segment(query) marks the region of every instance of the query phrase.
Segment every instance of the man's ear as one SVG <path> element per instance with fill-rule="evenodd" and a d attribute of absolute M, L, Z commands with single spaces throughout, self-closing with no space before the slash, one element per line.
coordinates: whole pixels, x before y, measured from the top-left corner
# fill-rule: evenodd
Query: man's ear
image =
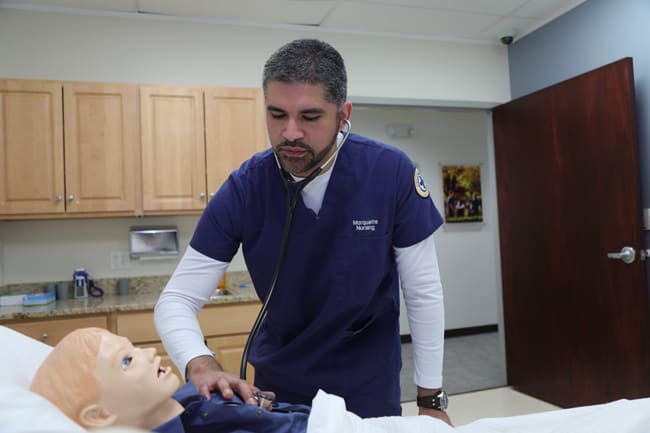
<path fill-rule="evenodd" d="M 94 403 L 83 408 L 79 417 L 80 421 L 85 428 L 95 428 L 108 427 L 113 425 L 117 419 L 117 416 L 112 414 L 101 405 Z"/>

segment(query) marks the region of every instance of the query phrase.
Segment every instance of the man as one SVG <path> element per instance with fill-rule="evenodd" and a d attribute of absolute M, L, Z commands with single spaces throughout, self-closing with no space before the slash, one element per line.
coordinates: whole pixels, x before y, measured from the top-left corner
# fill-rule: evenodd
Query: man
<path fill-rule="evenodd" d="M 441 391 L 444 324 L 444 310 L 433 233 L 443 222 L 416 167 L 402 151 L 349 132 L 352 106 L 347 99 L 347 79 L 343 59 L 333 47 L 319 40 L 295 40 L 277 50 L 265 64 L 263 82 L 268 130 L 272 148 L 253 156 L 231 175 L 205 209 L 186 252 L 159 299 L 155 311 L 156 327 L 170 356 L 204 396 L 217 389 L 228 399 L 235 391 L 248 402 L 258 387 L 274 391 L 281 400 L 309 404 L 319 388 L 344 397 L 350 410 L 363 417 L 401 414 L 399 376 L 402 360 L 399 327 L 399 277 L 407 309 L 415 357 L 415 382 L 418 386 L 420 413 L 445 419 L 446 395 Z M 255 387 L 221 369 L 204 343 L 196 314 L 208 300 L 240 245 L 257 294 L 264 300 L 273 282 L 274 291 L 261 327 L 248 358 L 255 369 Z M 284 263 L 274 279 L 277 263 L 287 234 Z M 292 217 L 290 231 L 286 230 L 287 210 Z M 310 182 L 300 190 L 295 187 L 301 179 Z M 288 202 L 288 196 L 295 196 L 295 210 Z"/>

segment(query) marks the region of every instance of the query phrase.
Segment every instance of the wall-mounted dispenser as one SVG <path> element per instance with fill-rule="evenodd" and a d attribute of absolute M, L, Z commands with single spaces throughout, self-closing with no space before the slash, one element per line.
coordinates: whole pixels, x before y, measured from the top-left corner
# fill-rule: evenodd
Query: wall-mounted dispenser
<path fill-rule="evenodd" d="M 130 255 L 131 259 L 154 259 L 173 258 L 179 255 L 178 246 L 177 227 L 132 227 L 130 231 Z"/>

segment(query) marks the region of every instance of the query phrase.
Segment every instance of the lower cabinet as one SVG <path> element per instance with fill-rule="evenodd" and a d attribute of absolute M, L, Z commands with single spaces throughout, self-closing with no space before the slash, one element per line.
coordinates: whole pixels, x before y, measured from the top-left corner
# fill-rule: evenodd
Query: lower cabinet
<path fill-rule="evenodd" d="M 207 345 L 214 353 L 217 360 L 221 365 L 225 371 L 232 373 L 239 376 L 242 357 L 246 342 L 248 338 L 248 334 L 240 334 L 236 335 L 206 338 Z M 246 378 L 248 382 L 254 382 L 254 368 L 247 363 Z"/>
<path fill-rule="evenodd" d="M 97 316 L 87 316 L 71 318 L 65 318 L 53 320 L 51 319 L 47 320 L 10 322 L 6 323 L 0 322 L 1 324 L 35 339 L 52 346 L 56 345 L 63 337 L 72 331 L 79 328 L 91 327 L 108 328 L 108 320 L 106 315 L 99 315 Z"/>
<path fill-rule="evenodd" d="M 166 352 L 155 329 L 152 310 L 129 312 L 115 312 L 102 315 L 88 315 L 53 319 L 9 321 L 0 324 L 6 326 L 49 345 L 55 345 L 67 334 L 75 329 L 87 327 L 98 327 L 108 329 L 118 335 L 126 337 L 137 347 L 155 347 L 162 360 L 162 365 L 171 366 L 175 374 L 184 382 L 184 374 L 180 373 Z M 261 306 L 259 302 L 237 304 L 209 304 L 199 313 L 199 321 L 206 339 L 207 346 L 215 353 L 215 357 L 226 371 L 238 376 L 242 354 L 251 328 Z M 247 380 L 252 383 L 254 371 L 249 364 L 247 371 Z"/>
<path fill-rule="evenodd" d="M 199 321 L 208 347 L 215 353 L 215 357 L 226 371 L 239 376 L 241 357 L 250 331 L 260 307 L 258 302 L 243 304 L 214 304 L 208 305 L 199 313 Z M 129 338 L 135 346 L 150 347 L 155 347 L 162 359 L 164 365 L 171 365 L 175 373 L 183 380 L 184 372 L 180 373 L 167 354 L 160 341 L 154 325 L 153 312 L 149 311 L 129 313 L 117 313 L 113 315 L 113 323 L 111 327 L 116 334 Z M 246 375 L 249 382 L 253 382 L 253 371 L 250 365 Z"/>
<path fill-rule="evenodd" d="M 55 319 L 21 320 L 0 322 L 0 324 L 54 347 L 68 333 L 79 328 L 95 327 L 107 329 L 130 340 L 137 347 L 155 347 L 162 360 L 162 365 L 171 366 L 175 374 L 184 382 L 184 375 L 179 372 L 163 347 L 153 322 L 153 311 L 118 312 L 96 315 L 71 316 Z M 239 367 L 249 333 L 261 306 L 260 302 L 237 304 L 214 304 L 206 305 L 199 315 L 199 322 L 207 345 L 213 352 L 225 371 L 239 376 Z M 249 364 L 246 377 L 249 382 L 253 382 L 254 369 Z"/>

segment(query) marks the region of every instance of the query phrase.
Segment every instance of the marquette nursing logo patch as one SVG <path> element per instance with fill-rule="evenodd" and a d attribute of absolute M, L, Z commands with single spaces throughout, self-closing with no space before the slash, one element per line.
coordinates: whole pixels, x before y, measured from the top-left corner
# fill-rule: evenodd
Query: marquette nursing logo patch
<path fill-rule="evenodd" d="M 420 174 L 419 170 L 417 167 L 415 168 L 414 179 L 415 189 L 418 195 L 422 197 L 422 198 L 426 198 L 429 197 L 429 191 L 423 179 Z"/>

